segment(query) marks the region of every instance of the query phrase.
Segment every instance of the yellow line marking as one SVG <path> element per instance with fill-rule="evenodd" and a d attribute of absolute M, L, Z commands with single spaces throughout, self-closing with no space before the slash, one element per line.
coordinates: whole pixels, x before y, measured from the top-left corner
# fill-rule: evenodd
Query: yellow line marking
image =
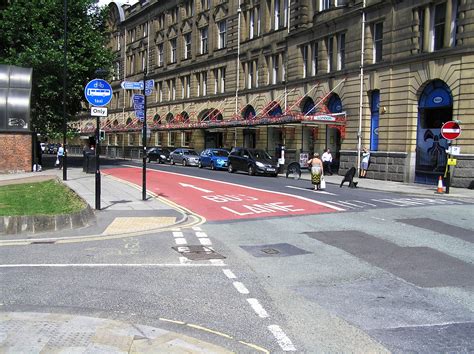
<path fill-rule="evenodd" d="M 160 318 L 158 319 L 165 322 L 169 322 L 182 325 L 184 325 L 187 323 L 180 321 L 172 320 L 170 319 Z"/>
<path fill-rule="evenodd" d="M 240 340 L 238 342 L 245 345 L 262 352 L 265 353 L 269 354 L 271 352 L 267 350 L 254 344 L 245 342 Z"/>
<path fill-rule="evenodd" d="M 190 327 L 208 332 L 221 336 L 226 338 L 233 339 L 233 337 L 221 332 L 215 331 L 211 329 L 197 325 L 187 323 L 186 325 Z"/>

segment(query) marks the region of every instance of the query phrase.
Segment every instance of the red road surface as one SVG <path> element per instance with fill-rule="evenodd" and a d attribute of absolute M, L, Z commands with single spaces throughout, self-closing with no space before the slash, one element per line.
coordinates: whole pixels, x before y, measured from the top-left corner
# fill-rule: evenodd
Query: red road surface
<path fill-rule="evenodd" d="M 282 193 L 266 191 L 238 185 L 168 172 L 147 170 L 147 190 L 186 208 L 210 221 L 238 219 L 259 218 L 271 216 L 305 215 L 332 212 L 341 210 L 324 203 Z M 102 173 L 142 186 L 142 168 L 115 168 L 103 170 Z"/>

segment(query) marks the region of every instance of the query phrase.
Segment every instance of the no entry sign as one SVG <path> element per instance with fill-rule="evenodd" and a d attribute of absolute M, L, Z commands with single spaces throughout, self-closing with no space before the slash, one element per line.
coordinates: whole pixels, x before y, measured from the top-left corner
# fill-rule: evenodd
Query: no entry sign
<path fill-rule="evenodd" d="M 445 123 L 444 123 L 441 129 L 441 134 L 443 138 L 449 140 L 453 140 L 457 139 L 460 135 L 461 131 L 459 124 L 453 121 L 449 121 Z"/>

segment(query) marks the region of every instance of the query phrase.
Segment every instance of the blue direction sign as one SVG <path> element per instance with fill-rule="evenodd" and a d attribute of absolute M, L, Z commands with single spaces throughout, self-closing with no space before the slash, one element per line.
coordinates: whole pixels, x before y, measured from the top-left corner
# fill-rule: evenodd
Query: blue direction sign
<path fill-rule="evenodd" d="M 129 90 L 143 90 L 143 81 L 135 82 L 129 82 L 125 81 L 121 83 L 121 87 L 124 89 Z"/>
<path fill-rule="evenodd" d="M 133 97 L 134 108 L 136 117 L 141 121 L 145 120 L 144 119 L 144 102 L 145 98 L 144 95 L 138 94 L 134 94 Z"/>
<path fill-rule="evenodd" d="M 86 100 L 93 106 L 104 106 L 108 104 L 111 100 L 113 91 L 110 84 L 104 80 L 100 79 L 94 79 L 89 82 L 86 86 L 84 91 Z"/>
<path fill-rule="evenodd" d="M 152 79 L 148 80 L 147 80 L 145 84 L 145 94 L 146 96 L 150 96 L 152 94 L 154 87 L 154 80 Z"/>

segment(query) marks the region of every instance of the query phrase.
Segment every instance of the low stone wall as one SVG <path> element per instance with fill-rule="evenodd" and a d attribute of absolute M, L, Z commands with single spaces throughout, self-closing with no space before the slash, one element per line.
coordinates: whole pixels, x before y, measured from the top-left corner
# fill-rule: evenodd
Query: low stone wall
<path fill-rule="evenodd" d="M 453 168 L 451 166 L 452 180 L 452 186 L 455 187 L 467 188 L 474 189 L 474 155 L 461 155 L 455 157 L 457 160 L 457 165 Z"/>
<path fill-rule="evenodd" d="M 382 180 L 401 182 L 407 182 L 408 180 L 409 162 L 407 153 L 399 152 L 371 152 L 369 168 L 367 172 L 367 178 Z M 340 165 L 339 174 L 343 175 L 351 167 L 357 167 L 357 151 L 341 150 L 340 153 Z"/>
<path fill-rule="evenodd" d="M 4 216 L 0 217 L 0 234 L 6 234 L 10 235 L 14 234 L 35 233 L 57 231 L 82 227 L 90 225 L 95 219 L 94 211 L 93 211 L 88 204 L 84 209 L 77 213 L 60 215 L 54 215 L 12 216 Z"/>

